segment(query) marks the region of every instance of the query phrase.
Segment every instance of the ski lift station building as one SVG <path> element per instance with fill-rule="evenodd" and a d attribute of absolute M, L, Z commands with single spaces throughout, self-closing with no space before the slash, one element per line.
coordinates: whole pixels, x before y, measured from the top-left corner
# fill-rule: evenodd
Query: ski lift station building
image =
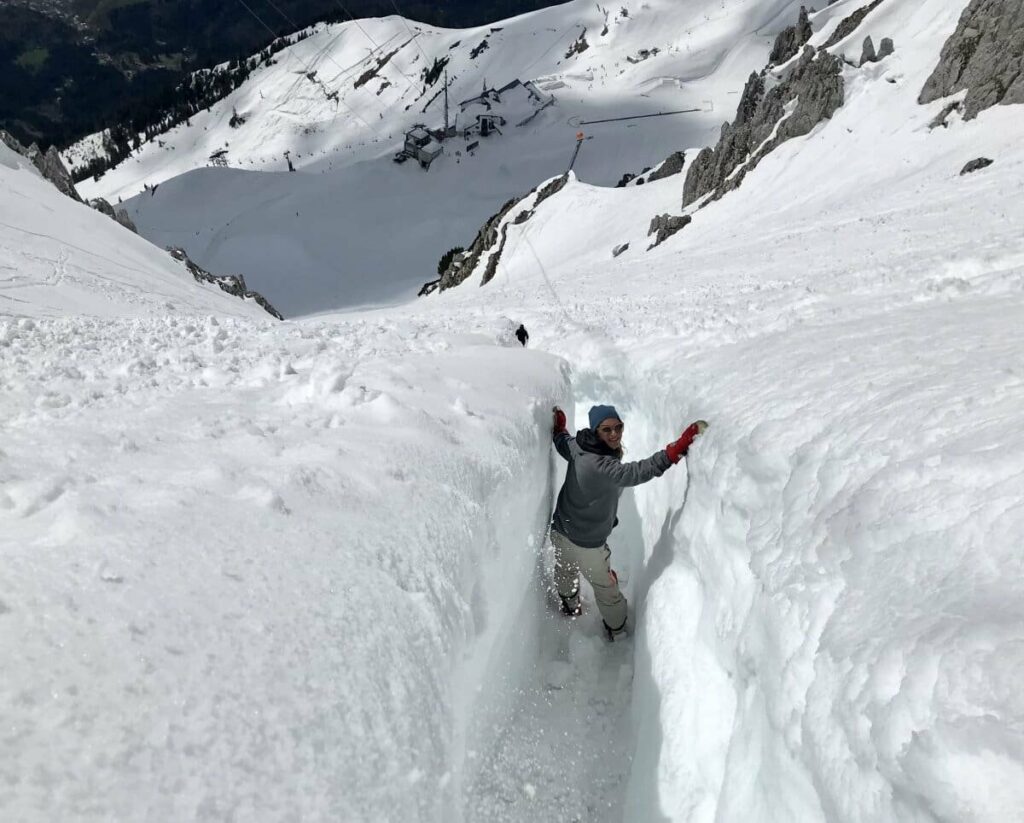
<path fill-rule="evenodd" d="M 544 92 L 532 81 L 524 82 L 516 79 L 497 89 L 485 87 L 480 94 L 459 103 L 460 113 L 473 118 L 473 124 L 463 130 L 467 138 L 474 132 L 486 137 L 508 122 L 513 123 L 518 126 L 524 125 L 533 119 L 543 110 L 555 103 L 554 96 Z"/>
<path fill-rule="evenodd" d="M 403 154 L 407 157 L 416 159 L 422 167 L 428 168 L 435 158 L 443 152 L 443 145 L 424 125 L 418 124 L 406 133 Z"/>

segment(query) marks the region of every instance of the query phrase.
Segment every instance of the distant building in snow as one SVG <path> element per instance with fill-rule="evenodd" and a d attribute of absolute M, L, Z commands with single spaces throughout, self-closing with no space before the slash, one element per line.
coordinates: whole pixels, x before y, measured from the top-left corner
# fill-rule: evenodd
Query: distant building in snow
<path fill-rule="evenodd" d="M 500 128 L 510 122 L 518 126 L 524 125 L 529 122 L 543 110 L 555 102 L 553 95 L 541 91 L 533 81 L 523 81 L 516 79 L 499 88 L 490 88 L 485 85 L 480 94 L 459 103 L 460 112 L 474 117 L 472 122 L 461 131 L 467 139 L 476 134 L 486 137 L 495 132 L 501 133 Z"/>
<path fill-rule="evenodd" d="M 476 132 L 483 137 L 489 136 L 492 132 L 496 131 L 500 134 L 499 126 L 504 126 L 506 123 L 505 118 L 495 113 L 487 113 L 475 115 L 475 124 L 467 128 L 464 133 L 467 137 Z"/>
<path fill-rule="evenodd" d="M 502 95 L 519 88 L 525 91 L 529 100 L 536 106 L 545 107 L 554 101 L 552 95 L 543 93 L 533 81 L 522 81 L 516 79 L 498 89 L 484 87 L 480 94 L 459 103 L 460 111 L 465 112 L 468 107 L 476 105 L 481 106 L 489 110 L 503 102 Z"/>
<path fill-rule="evenodd" d="M 491 109 L 493 105 L 501 102 L 500 93 L 493 89 L 488 89 L 485 87 L 481 94 L 463 101 L 459 103 L 460 111 L 464 112 L 468 107 L 473 105 L 482 106 L 487 109 Z"/>
<path fill-rule="evenodd" d="M 509 123 L 519 126 L 527 124 L 546 108 L 555 102 L 554 96 L 540 90 L 532 80 L 524 82 L 516 79 L 497 89 L 487 87 L 486 82 L 480 94 L 459 103 L 459 112 L 469 124 L 459 128 L 450 125 L 446 132 L 444 128 L 430 129 L 422 124 L 417 124 L 406 133 L 403 148 L 392 158 L 399 164 L 411 158 L 417 160 L 424 169 L 428 169 L 431 164 L 443 151 L 443 141 L 459 135 L 469 141 L 475 136 L 485 137 L 502 133 L 501 129 Z M 477 146 L 479 142 L 466 145 L 466 152 L 472 152 Z"/>
<path fill-rule="evenodd" d="M 431 131 L 421 124 L 417 124 L 406 133 L 403 150 L 394 157 L 396 162 L 402 162 L 410 158 L 417 160 L 424 169 L 428 169 L 431 164 L 443 151 L 443 145 Z"/>

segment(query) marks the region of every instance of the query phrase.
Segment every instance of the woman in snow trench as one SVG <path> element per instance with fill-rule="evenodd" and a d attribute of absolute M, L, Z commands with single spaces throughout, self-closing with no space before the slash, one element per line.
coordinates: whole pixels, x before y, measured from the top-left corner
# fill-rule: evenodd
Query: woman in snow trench
<path fill-rule="evenodd" d="M 579 572 L 591 583 L 607 635 L 611 639 L 626 629 L 627 603 L 619 588 L 617 576 L 608 563 L 611 553 L 606 541 L 617 522 L 617 505 L 622 489 L 638 485 L 660 476 L 683 457 L 694 440 L 707 426 L 706 422 L 698 421 L 690 425 L 677 440 L 644 460 L 622 463 L 622 437 L 624 425 L 614 406 L 598 405 L 591 408 L 589 414 L 590 428 L 581 429 L 574 438 L 567 431 L 565 414 L 559 407 L 554 407 L 553 442 L 558 452 L 569 464 L 564 483 L 559 493 L 551 526 L 551 538 L 555 553 L 555 584 L 563 613 L 572 616 L 580 614 Z"/>

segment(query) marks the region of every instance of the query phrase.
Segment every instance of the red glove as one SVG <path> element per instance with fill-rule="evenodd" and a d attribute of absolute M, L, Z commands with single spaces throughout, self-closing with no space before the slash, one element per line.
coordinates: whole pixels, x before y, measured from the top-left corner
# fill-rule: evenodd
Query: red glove
<path fill-rule="evenodd" d="M 553 421 L 553 433 L 555 434 L 567 431 L 567 421 L 565 413 L 557 406 L 553 410 L 554 414 Z"/>
<path fill-rule="evenodd" d="M 708 424 L 702 419 L 691 424 L 683 433 L 679 439 L 667 446 L 665 450 L 671 462 L 674 464 L 678 463 L 681 458 L 687 454 L 688 449 L 696 437 L 705 430 Z"/>

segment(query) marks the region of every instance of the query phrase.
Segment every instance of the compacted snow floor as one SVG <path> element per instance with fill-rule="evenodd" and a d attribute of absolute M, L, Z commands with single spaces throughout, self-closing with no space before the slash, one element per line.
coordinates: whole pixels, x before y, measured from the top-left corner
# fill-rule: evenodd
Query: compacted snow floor
<path fill-rule="evenodd" d="M 558 809 L 566 821 L 614 821 L 623 819 L 623 800 L 632 760 L 632 744 L 629 714 L 633 668 L 631 639 L 622 639 L 611 645 L 601 635 L 600 620 L 591 602 L 591 616 L 572 621 L 552 612 L 542 624 L 541 651 L 528 682 L 518 690 L 514 706 L 502 723 L 493 726 L 494 737 L 472 754 L 477 772 L 465 794 L 465 820 L 523 821 L 536 820 L 539 810 Z"/>

